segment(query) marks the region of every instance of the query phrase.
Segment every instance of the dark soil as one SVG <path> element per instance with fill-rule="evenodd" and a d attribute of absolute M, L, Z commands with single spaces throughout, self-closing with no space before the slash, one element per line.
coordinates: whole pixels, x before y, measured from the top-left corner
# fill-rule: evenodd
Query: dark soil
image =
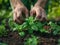
<path fill-rule="evenodd" d="M 30 38 L 30 36 L 27 32 L 26 30 L 26 35 L 24 37 L 20 37 L 18 33 L 19 32 L 11 32 L 7 35 L 9 36 L 4 36 L 0 37 L 0 42 L 3 42 L 8 44 L 9 45 L 24 45 L 25 38 L 26 40 L 29 36 Z M 57 45 L 59 43 L 57 42 L 60 37 L 59 35 L 53 36 L 55 35 L 45 33 L 43 34 L 38 32 L 34 32 L 34 35 L 39 37 L 39 41 L 38 45 Z"/>

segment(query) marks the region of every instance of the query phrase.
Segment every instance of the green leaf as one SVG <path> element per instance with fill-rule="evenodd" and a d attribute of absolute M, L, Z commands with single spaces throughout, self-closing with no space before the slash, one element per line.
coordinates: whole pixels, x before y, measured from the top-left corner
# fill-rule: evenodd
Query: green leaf
<path fill-rule="evenodd" d="M 22 38 L 25 34 L 24 32 L 19 32 L 19 34 Z"/>

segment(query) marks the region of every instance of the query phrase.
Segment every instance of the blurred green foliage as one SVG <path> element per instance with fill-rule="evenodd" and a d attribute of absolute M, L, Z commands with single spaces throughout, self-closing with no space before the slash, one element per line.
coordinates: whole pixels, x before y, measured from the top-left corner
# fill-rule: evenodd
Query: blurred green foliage
<path fill-rule="evenodd" d="M 7 21 L 8 23 L 8 18 L 11 17 L 11 8 L 9 0 L 0 0 L 0 37 L 5 36 L 7 36 L 8 30 L 8 26 Z"/>
<path fill-rule="evenodd" d="M 48 13 L 47 18 L 50 20 L 60 20 L 60 0 L 56 1 L 58 0 L 50 0 L 49 3 L 48 9 Z"/>
<path fill-rule="evenodd" d="M 57 34 L 60 34 L 60 25 L 59 26 L 57 22 L 49 21 L 49 22 L 40 22 L 40 21 L 34 19 L 33 17 L 30 17 L 26 19 L 25 22 L 22 24 L 21 25 L 17 24 L 16 23 L 10 20 L 9 23 L 10 23 L 10 25 L 13 31 L 16 31 L 17 30 L 21 36 L 24 36 L 25 35 L 25 32 L 23 32 L 27 30 L 29 34 L 33 34 L 34 31 L 38 31 L 42 33 L 53 33 L 53 35 L 57 35 Z M 50 28 L 49 29 L 47 29 L 48 27 L 44 28 L 45 24 L 46 26 L 50 26 Z M 50 30 L 51 32 L 49 32 Z M 11 25 L 11 24 L 13 24 Z M 13 23 L 12 22 L 13 22 Z M 47 29 L 47 30 L 46 29 Z"/>

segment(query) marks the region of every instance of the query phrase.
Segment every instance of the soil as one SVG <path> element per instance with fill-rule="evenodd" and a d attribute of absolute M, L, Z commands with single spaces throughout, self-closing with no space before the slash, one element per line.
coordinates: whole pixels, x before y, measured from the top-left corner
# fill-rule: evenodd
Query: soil
<path fill-rule="evenodd" d="M 0 37 L 0 42 L 3 42 L 8 44 L 9 45 L 24 45 L 25 38 L 26 39 L 31 36 L 27 33 L 27 30 L 26 32 L 25 30 L 26 34 L 24 37 L 20 37 L 18 33 L 19 32 L 14 31 L 16 32 L 9 32 L 7 36 L 4 36 Z M 37 32 L 34 31 L 34 35 L 39 37 L 39 40 L 38 45 L 57 45 L 59 43 L 57 42 L 60 37 L 59 35 L 53 36 L 55 35 L 44 33 L 44 34 Z"/>

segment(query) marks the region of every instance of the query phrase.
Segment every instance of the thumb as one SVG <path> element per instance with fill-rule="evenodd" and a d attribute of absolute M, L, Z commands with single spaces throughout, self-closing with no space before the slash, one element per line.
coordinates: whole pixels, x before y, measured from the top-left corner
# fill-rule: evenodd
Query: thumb
<path fill-rule="evenodd" d="M 36 11 L 35 10 L 31 10 L 30 13 L 31 17 L 32 16 L 36 15 Z"/>
<path fill-rule="evenodd" d="M 28 15 L 29 17 L 28 13 L 29 13 L 27 9 L 25 13 L 27 19 Z"/>

